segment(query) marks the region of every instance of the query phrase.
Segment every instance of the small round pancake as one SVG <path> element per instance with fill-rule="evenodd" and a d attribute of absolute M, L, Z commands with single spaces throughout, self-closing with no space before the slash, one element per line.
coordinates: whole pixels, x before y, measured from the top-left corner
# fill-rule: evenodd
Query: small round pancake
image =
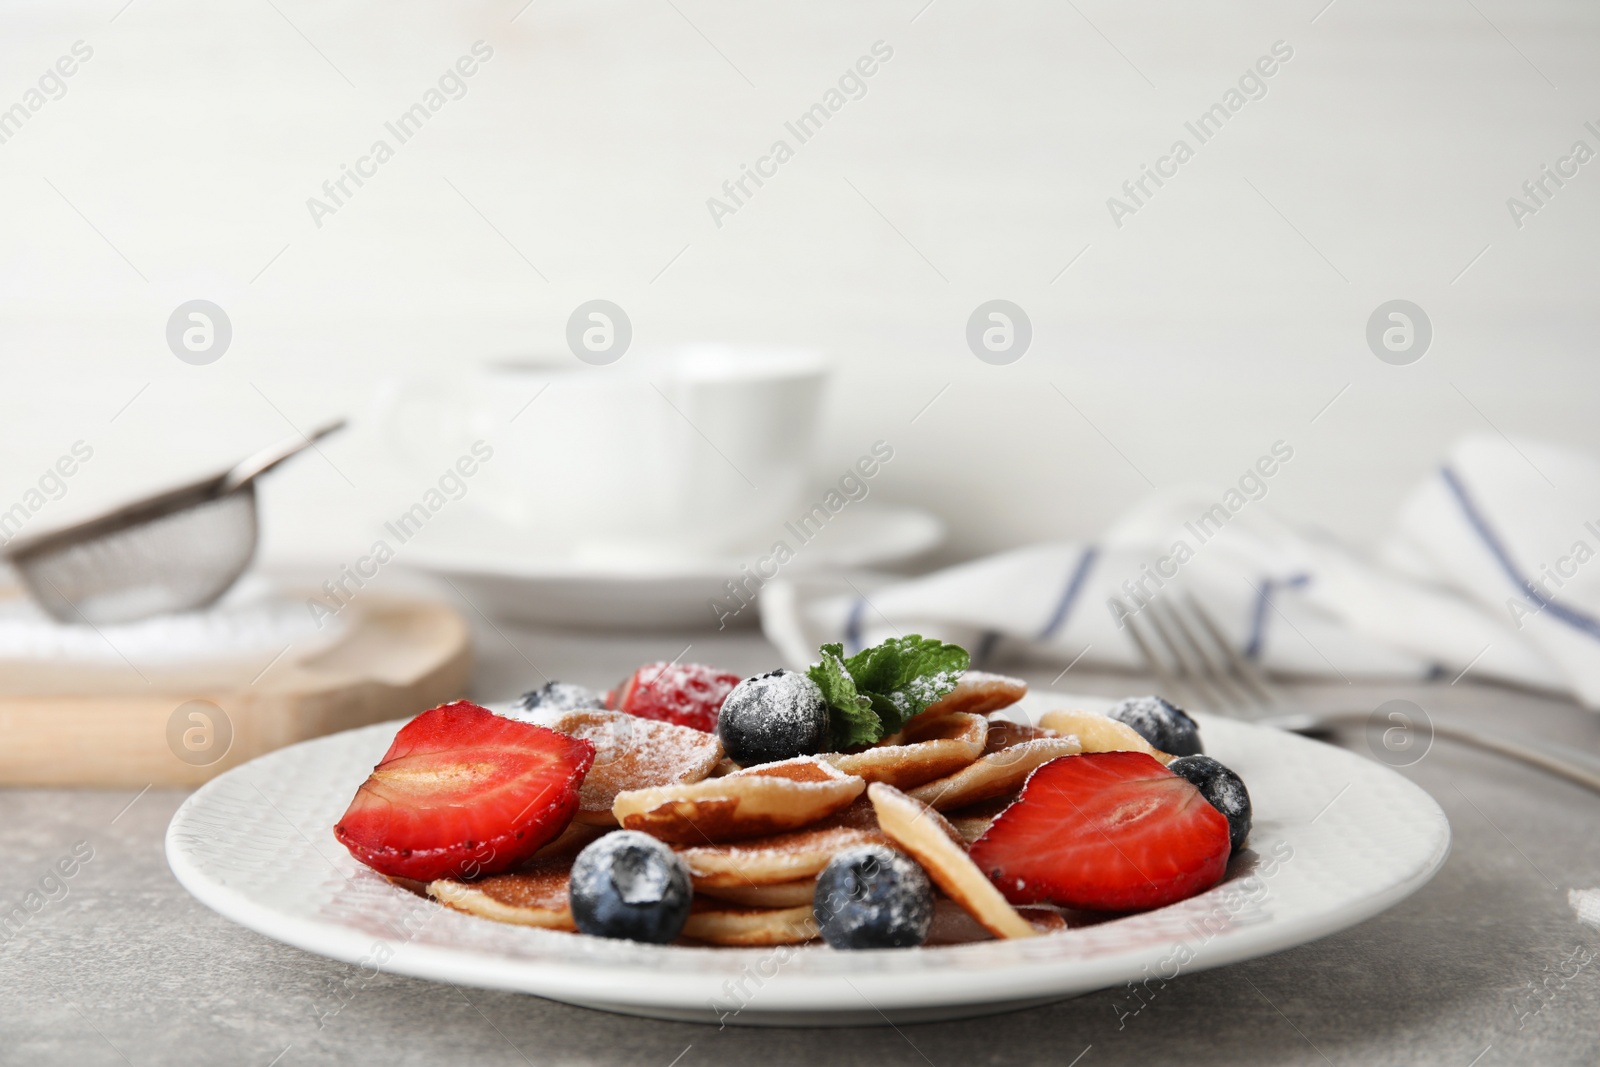
<path fill-rule="evenodd" d="M 1036 932 L 969 858 L 964 845 L 954 828 L 937 812 L 891 786 L 876 782 L 868 788 L 868 795 L 877 810 L 884 833 L 921 865 L 936 884 L 987 930 L 998 938 L 1019 938 L 1035 936 Z"/>
<path fill-rule="evenodd" d="M 1017 722 L 998 716 L 990 716 L 987 721 L 988 727 L 984 752 L 986 754 L 1015 746 L 1024 742 L 1041 738 L 1060 736 L 1054 730 Z"/>
<path fill-rule="evenodd" d="M 828 825 L 836 824 L 876 834 L 880 832 L 875 809 L 868 797 L 863 793 L 849 806 L 828 820 Z"/>
<path fill-rule="evenodd" d="M 733 904 L 751 908 L 787 908 L 810 904 L 814 900 L 816 881 L 813 877 L 774 885 L 753 886 L 749 885 L 696 888 L 696 892 Z"/>
<path fill-rule="evenodd" d="M 747 908 L 698 897 L 693 903 L 691 913 L 682 931 L 682 936 L 715 945 L 732 946 L 765 946 L 802 943 L 817 938 L 818 930 L 810 902 L 787 908 Z"/>
<path fill-rule="evenodd" d="M 818 757 L 845 773 L 859 776 L 868 782 L 884 782 L 904 790 L 949 775 L 970 764 L 981 755 L 992 728 L 980 715 L 956 711 L 925 722 L 913 722 L 899 737 L 899 744 L 883 744 L 855 753 L 831 753 Z"/>
<path fill-rule="evenodd" d="M 612 812 L 624 828 L 645 832 L 665 841 L 692 845 L 774 834 L 807 826 L 846 808 L 861 794 L 866 784 L 861 778 L 847 775 L 812 758 L 764 765 L 695 783 L 625 791 L 617 795 Z"/>
<path fill-rule="evenodd" d="M 968 846 L 984 833 L 998 815 L 1018 799 L 1019 794 L 1012 793 L 957 810 L 946 812 L 946 818 Z"/>
<path fill-rule="evenodd" d="M 737 778 L 759 777 L 764 778 L 780 778 L 800 782 L 835 782 L 849 776 L 816 756 L 802 756 L 786 760 L 754 765 L 733 771 L 724 777 Z"/>
<path fill-rule="evenodd" d="M 670 723 L 642 718 L 621 712 L 592 709 L 577 709 L 552 714 L 539 720 L 558 732 L 592 741 L 596 747 L 596 758 L 581 787 L 577 821 L 610 827 L 617 825 L 612 809 L 617 794 L 625 790 L 698 782 L 706 778 L 724 756 L 719 737 L 713 734 Z"/>
<path fill-rule="evenodd" d="M 1059 736 L 1038 738 L 1021 742 L 988 754 L 953 775 L 930 782 L 910 791 L 910 796 L 941 811 L 953 810 L 1017 791 L 1035 768 L 1055 758 L 1080 753 L 1081 747 L 1076 737 Z"/>
<path fill-rule="evenodd" d="M 572 862 L 570 857 L 546 860 L 536 860 L 515 872 L 493 875 L 471 883 L 447 879 L 436 880 L 428 885 L 428 893 L 448 907 L 499 922 L 570 931 L 576 931 L 569 906 L 568 889 Z"/>
<path fill-rule="evenodd" d="M 1129 751 L 1144 752 L 1165 765 L 1175 758 L 1156 749 L 1129 725 L 1093 712 L 1070 710 L 1054 710 L 1041 716 L 1040 725 L 1059 734 L 1076 736 L 1084 752 Z"/>
<path fill-rule="evenodd" d="M 908 724 L 929 720 L 957 712 L 984 714 L 1016 704 L 1027 693 L 1027 682 L 1016 678 L 967 669 L 962 675 L 955 688 L 912 718 Z"/>
<path fill-rule="evenodd" d="M 693 884 L 697 892 L 703 888 L 712 891 L 722 887 L 771 886 L 815 877 L 836 854 L 854 846 L 865 844 L 888 844 L 888 839 L 876 830 L 845 824 L 839 817 L 825 824 L 774 836 L 723 844 L 681 847 L 677 850 L 689 865 Z"/>

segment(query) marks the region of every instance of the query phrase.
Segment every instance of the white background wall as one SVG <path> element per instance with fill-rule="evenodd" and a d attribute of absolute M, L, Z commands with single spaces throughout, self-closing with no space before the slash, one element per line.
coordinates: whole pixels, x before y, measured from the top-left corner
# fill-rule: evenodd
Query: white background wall
<path fill-rule="evenodd" d="M 899 454 L 874 491 L 938 509 L 953 525 L 952 556 L 1098 529 L 1152 484 L 1230 480 L 1278 437 L 1294 442 L 1297 459 L 1273 484 L 1272 506 L 1364 541 L 1381 535 L 1399 498 L 1456 435 L 1493 428 L 1599 449 L 1595 291 L 1600 160 L 1518 230 L 1505 205 L 1523 182 L 1600 124 L 1600 8 L 1580 0 L 1351 0 L 1224 4 L 925 0 L 740 4 L 677 0 L 420 3 L 156 0 L 12 3 L 0 10 L 0 107 L 8 106 L 80 38 L 95 56 L 0 152 L 0 507 L 16 499 L 78 437 L 97 451 L 48 520 L 214 465 L 331 413 L 363 414 L 384 376 L 453 372 L 494 354 L 559 350 L 568 313 L 598 295 L 629 310 L 640 346 L 704 339 L 815 344 L 836 358 L 819 479 L 884 436 Z M 314 458 L 285 471 L 268 489 L 268 556 L 337 553 L 366 542 L 385 490 L 375 435 L 361 428 Z M 1280 39 L 1295 57 L 1142 211 L 1115 228 L 1104 203 Z M 880 39 L 895 57 L 745 208 L 716 228 L 704 203 Z M 316 229 L 304 204 L 480 38 L 496 55 L 347 206 Z M 1034 349 L 1012 367 L 983 366 L 966 349 L 962 331 L 973 306 L 994 296 L 1019 302 L 1035 322 Z M 1436 326 L 1434 349 L 1409 368 L 1379 363 L 1362 340 L 1368 313 L 1393 296 L 1421 303 Z M 221 303 L 235 324 L 232 350 L 210 367 L 180 364 L 163 342 L 168 313 L 193 296 Z"/>

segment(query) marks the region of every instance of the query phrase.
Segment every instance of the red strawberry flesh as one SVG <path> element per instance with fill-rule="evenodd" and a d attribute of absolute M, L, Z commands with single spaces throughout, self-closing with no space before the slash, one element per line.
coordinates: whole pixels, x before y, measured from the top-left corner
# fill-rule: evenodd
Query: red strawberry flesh
<path fill-rule="evenodd" d="M 467 878 L 503 871 L 520 863 L 567 828 L 579 805 L 579 788 L 596 755 L 592 742 L 500 716 L 471 703 L 460 701 L 427 710 L 400 730 L 384 757 L 358 791 L 334 833 L 357 859 L 383 874 L 426 881 L 444 877 Z"/>
<path fill-rule="evenodd" d="M 971 847 L 970 857 L 1013 904 L 1048 903 L 1076 909 L 1122 912 L 1158 907 L 1188 898 L 1213 886 L 1223 877 L 1230 852 L 1229 823 L 1192 785 L 1143 752 L 1108 752 L 1061 757 L 1043 765 L 1031 774 L 1018 801 L 1005 810 Z"/>
<path fill-rule="evenodd" d="M 742 680 L 741 676 L 700 664 L 656 662 L 643 665 L 608 698 L 607 705 L 640 717 L 668 722 L 708 732 L 715 732 L 721 706 L 729 692 Z"/>

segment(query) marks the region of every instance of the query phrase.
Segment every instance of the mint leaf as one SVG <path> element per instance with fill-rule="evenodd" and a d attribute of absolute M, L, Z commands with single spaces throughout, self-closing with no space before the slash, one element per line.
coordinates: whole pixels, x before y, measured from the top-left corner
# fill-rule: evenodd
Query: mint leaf
<path fill-rule="evenodd" d="M 863 651 L 843 662 L 857 692 L 865 695 L 882 724 L 880 737 L 898 732 L 910 718 L 953 690 L 971 660 L 967 651 L 959 646 L 913 635 L 891 639 Z M 842 652 L 842 646 L 830 646 Z"/>
<path fill-rule="evenodd" d="M 835 643 L 823 645 L 820 650 L 821 660 L 808 668 L 807 675 L 821 690 L 829 709 L 831 747 L 836 751 L 877 742 L 885 735 L 884 727 L 869 698 L 858 693 L 857 687 L 843 660 L 843 645 Z"/>

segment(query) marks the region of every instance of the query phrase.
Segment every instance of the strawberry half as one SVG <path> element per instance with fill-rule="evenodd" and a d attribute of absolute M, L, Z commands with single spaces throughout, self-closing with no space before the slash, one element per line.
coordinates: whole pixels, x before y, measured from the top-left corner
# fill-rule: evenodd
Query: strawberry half
<path fill-rule="evenodd" d="M 523 861 L 566 829 L 579 806 L 579 788 L 595 757 L 594 743 L 500 716 L 470 702 L 460 701 L 427 710 L 402 728 L 333 831 L 357 859 L 383 874 L 426 881 L 443 877 L 466 878 L 503 871 Z"/>
<path fill-rule="evenodd" d="M 644 665 L 607 697 L 606 706 L 644 718 L 659 720 L 708 732 L 716 731 L 720 708 L 727 695 L 742 680 L 741 676 L 700 664 L 656 662 Z"/>
<path fill-rule="evenodd" d="M 1159 907 L 1187 898 L 1214 886 L 1224 874 L 1230 851 L 1229 822 L 1192 785 L 1143 752 L 1117 751 L 1060 757 L 1039 767 L 1029 778 L 1018 801 L 1005 810 L 970 848 L 971 858 L 1013 904 L 1048 903 L 1069 908 L 1121 912 Z"/>

